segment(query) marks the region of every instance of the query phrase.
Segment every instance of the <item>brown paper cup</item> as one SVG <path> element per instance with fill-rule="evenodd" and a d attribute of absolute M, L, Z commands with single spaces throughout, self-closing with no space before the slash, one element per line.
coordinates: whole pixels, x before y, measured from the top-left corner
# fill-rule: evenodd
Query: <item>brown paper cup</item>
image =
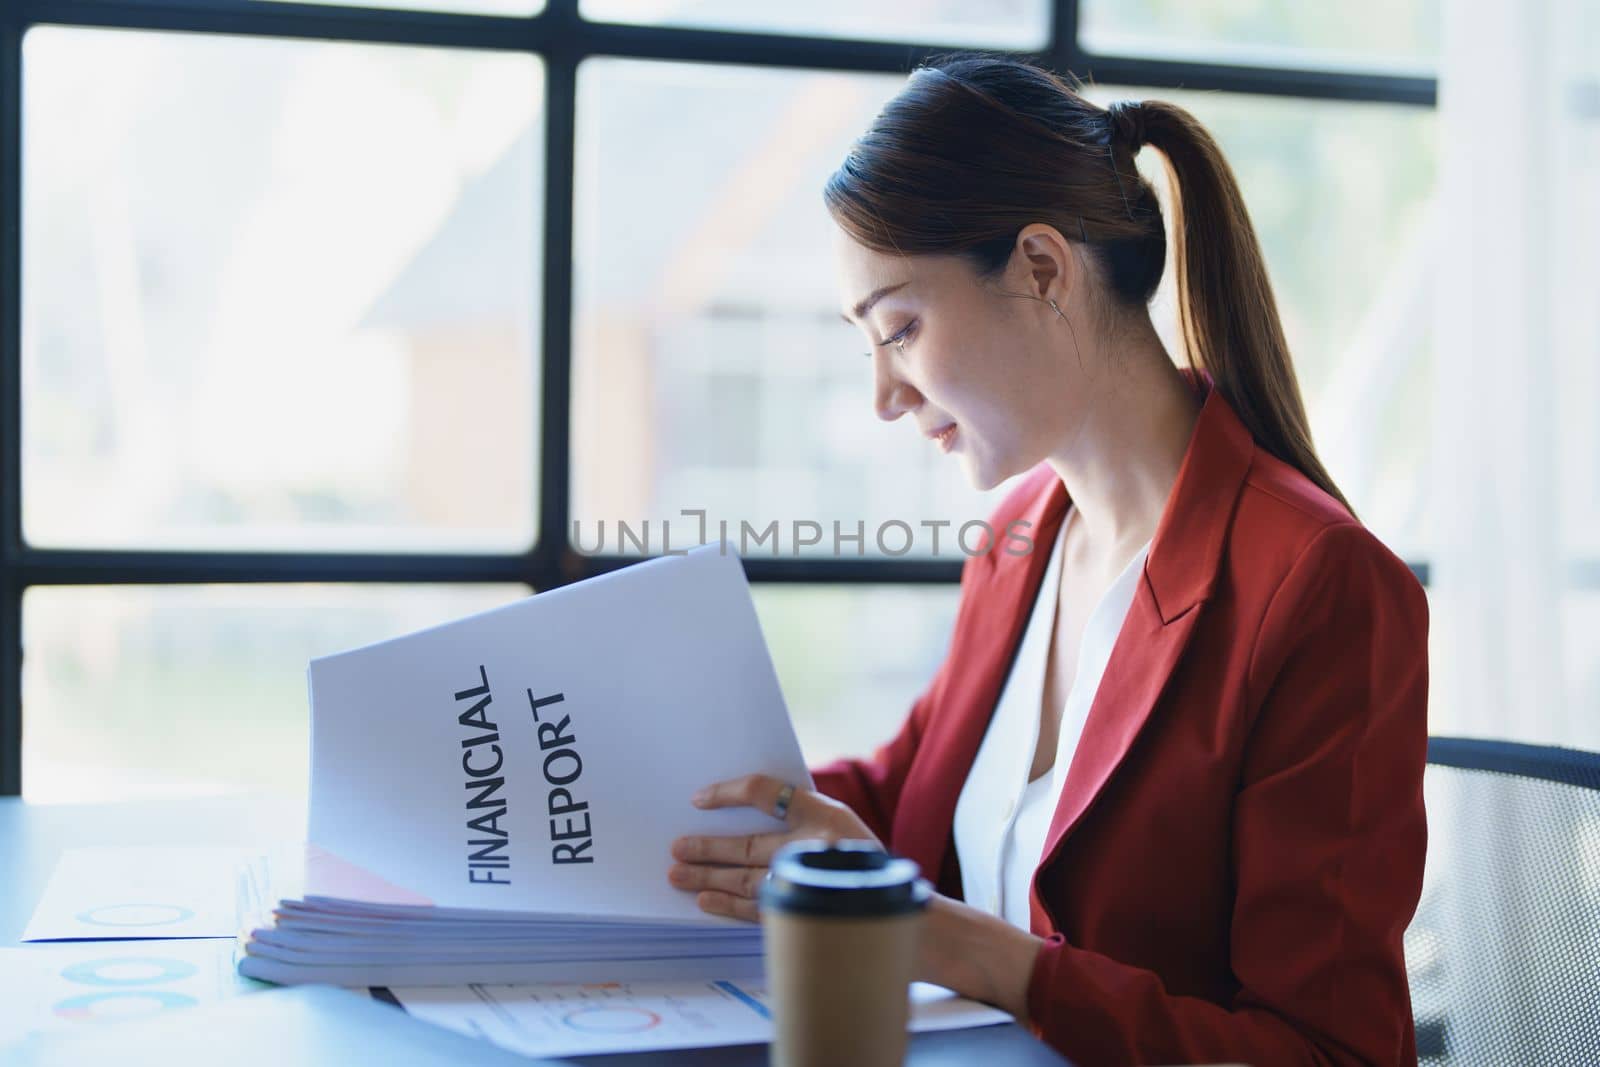
<path fill-rule="evenodd" d="M 769 1062 L 779 1067 L 895 1067 L 903 1062 L 907 1043 L 908 997 L 925 909 L 931 892 L 913 861 L 889 856 L 871 842 L 804 842 L 789 845 L 776 856 L 761 895 L 766 978 L 776 1029 Z"/>

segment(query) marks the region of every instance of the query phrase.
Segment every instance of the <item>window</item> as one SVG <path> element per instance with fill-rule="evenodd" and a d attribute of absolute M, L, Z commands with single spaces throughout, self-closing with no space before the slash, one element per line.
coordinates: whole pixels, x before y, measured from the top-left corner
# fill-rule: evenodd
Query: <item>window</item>
<path fill-rule="evenodd" d="M 47 26 L 29 31 L 23 49 L 23 536 L 31 546 L 73 548 L 516 552 L 530 547 L 536 526 L 537 297 L 543 76 L 536 56 L 453 50 Z"/>
<path fill-rule="evenodd" d="M 644 26 L 671 26 L 888 41 L 900 40 L 990 48 L 1029 49 L 1045 46 L 1049 32 L 1049 0 L 882 0 L 868 5 L 848 0 L 816 0 L 803 4 L 754 4 L 737 0 L 706 0 L 668 5 L 640 3 L 635 0 L 581 0 L 580 11 L 585 18 Z"/>
<path fill-rule="evenodd" d="M 1375 0 L 1347 0 L 1338 4 L 1311 4 L 1282 0 L 1081 0 L 1080 40 L 1091 53 L 1178 57 L 1259 65 L 1298 66 L 1332 69 L 1431 70 L 1438 53 L 1440 4 L 1435 0 L 1402 0 L 1398 3 Z"/>
<path fill-rule="evenodd" d="M 503 604 L 530 591 L 521 585 L 273 584 L 240 585 L 172 584 L 31 587 L 24 597 L 24 777 L 31 800 L 85 802 L 190 790 L 225 792 L 255 788 L 304 791 L 308 784 L 306 670 L 309 659 Z"/>
<path fill-rule="evenodd" d="M 949 47 L 1015 49 L 1091 79 L 1101 97 L 1168 96 L 1195 110 L 1234 160 L 1265 247 L 1321 448 L 1365 519 L 1426 573 L 1425 424 L 1406 418 L 1435 364 L 1408 270 L 1431 227 L 1434 7 L 1415 0 L 1375 38 L 1289 4 L 904 0 L 891 5 L 636 4 L 607 0 L 382 0 L 345 6 L 190 0 L 35 0 L 0 16 L 0 683 L 0 793 L 82 801 L 178 789 L 302 788 L 306 768 L 303 670 L 307 659 L 572 581 L 656 552 L 667 520 L 677 548 L 698 532 L 686 509 L 729 524 L 835 520 L 864 541 L 745 553 L 759 611 L 808 759 L 865 752 L 892 733 L 939 663 L 954 614 L 959 557 L 875 542 L 883 522 L 982 518 L 993 505 L 903 425 L 878 423 L 856 333 L 838 322 L 819 189 L 844 147 L 919 59 Z M 600 521 L 652 522 L 655 541 L 640 549 Z"/>

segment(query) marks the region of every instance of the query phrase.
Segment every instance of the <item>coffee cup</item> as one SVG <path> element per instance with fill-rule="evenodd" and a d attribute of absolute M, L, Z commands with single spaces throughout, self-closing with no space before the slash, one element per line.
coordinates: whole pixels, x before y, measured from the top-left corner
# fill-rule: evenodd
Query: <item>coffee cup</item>
<path fill-rule="evenodd" d="M 760 893 L 766 979 L 775 1025 L 771 1062 L 776 1067 L 887 1067 L 902 1064 L 906 1051 L 909 992 L 923 919 L 932 891 L 913 860 L 891 856 L 874 842 L 803 840 L 786 845 L 774 857 Z"/>

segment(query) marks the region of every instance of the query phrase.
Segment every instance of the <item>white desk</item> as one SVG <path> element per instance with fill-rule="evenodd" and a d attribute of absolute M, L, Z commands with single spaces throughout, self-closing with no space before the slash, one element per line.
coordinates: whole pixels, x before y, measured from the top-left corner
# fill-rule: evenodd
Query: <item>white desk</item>
<path fill-rule="evenodd" d="M 304 802 L 258 795 L 177 799 L 109 805 L 27 805 L 13 798 L 0 799 L 0 945 L 15 947 L 63 848 L 97 845 L 243 845 L 294 838 L 304 831 Z M 281 1003 L 189 1009 L 195 1017 L 190 1025 L 179 1012 L 147 1023 L 128 1022 L 94 1036 L 102 1042 L 124 1033 L 126 1042 L 149 1041 L 151 1057 L 186 1037 L 195 1042 L 212 1041 L 218 1025 L 289 1027 L 299 1036 L 295 1063 L 346 1065 L 351 1042 L 369 1040 L 375 1017 L 368 1008 L 395 1011 L 326 992 L 276 991 L 251 996 L 281 998 Z M 1060 1067 L 1067 1062 L 1015 1024 L 913 1036 L 907 1062 L 915 1067 L 953 1067 L 975 1063 Z M 399 1059 L 385 1055 L 383 1063 L 432 1063 L 471 1054 L 473 1062 L 502 1063 L 509 1054 L 406 1018 L 394 1017 L 396 1046 L 412 1053 Z M 767 1064 L 766 1046 L 740 1046 L 675 1052 L 584 1057 L 560 1062 L 605 1067 L 642 1067 L 645 1063 L 703 1067 L 754 1067 Z M 55 1063 L 47 1049 L 22 1063 Z M 85 1048 L 66 1049 L 67 1061 Z M 138 1047 L 124 1049 L 136 1056 Z"/>

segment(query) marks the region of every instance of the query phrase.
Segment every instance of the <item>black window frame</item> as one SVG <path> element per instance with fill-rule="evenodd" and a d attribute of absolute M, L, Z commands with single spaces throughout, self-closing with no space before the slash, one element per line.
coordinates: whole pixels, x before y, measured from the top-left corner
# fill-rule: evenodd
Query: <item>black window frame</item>
<path fill-rule="evenodd" d="M 22 599 L 32 586 L 222 583 L 349 582 L 522 582 L 536 589 L 551 588 L 634 562 L 631 557 L 579 554 L 568 545 L 574 148 L 577 70 L 585 58 L 610 57 L 903 75 L 919 62 L 954 46 L 590 22 L 578 15 L 578 0 L 548 0 L 545 10 L 526 18 L 244 0 L 11 0 L 0 6 L 0 796 L 19 795 L 22 788 Z M 540 56 L 546 81 L 544 145 L 539 487 L 539 530 L 533 547 L 525 553 L 493 555 L 58 549 L 28 546 L 23 537 L 21 503 L 21 107 L 23 35 L 35 25 L 176 31 L 525 52 Z M 1436 107 L 1437 84 L 1432 77 L 1360 71 L 1256 66 L 1090 53 L 1079 42 L 1079 0 L 1058 0 L 1051 9 L 1048 44 L 1021 54 L 1099 82 L 1155 89 L 1201 89 L 1317 100 L 1382 102 L 1424 108 Z M 959 561 L 876 559 L 751 559 L 744 564 L 753 582 L 826 583 L 955 583 Z M 1428 565 L 1413 561 L 1412 569 L 1426 585 Z"/>

